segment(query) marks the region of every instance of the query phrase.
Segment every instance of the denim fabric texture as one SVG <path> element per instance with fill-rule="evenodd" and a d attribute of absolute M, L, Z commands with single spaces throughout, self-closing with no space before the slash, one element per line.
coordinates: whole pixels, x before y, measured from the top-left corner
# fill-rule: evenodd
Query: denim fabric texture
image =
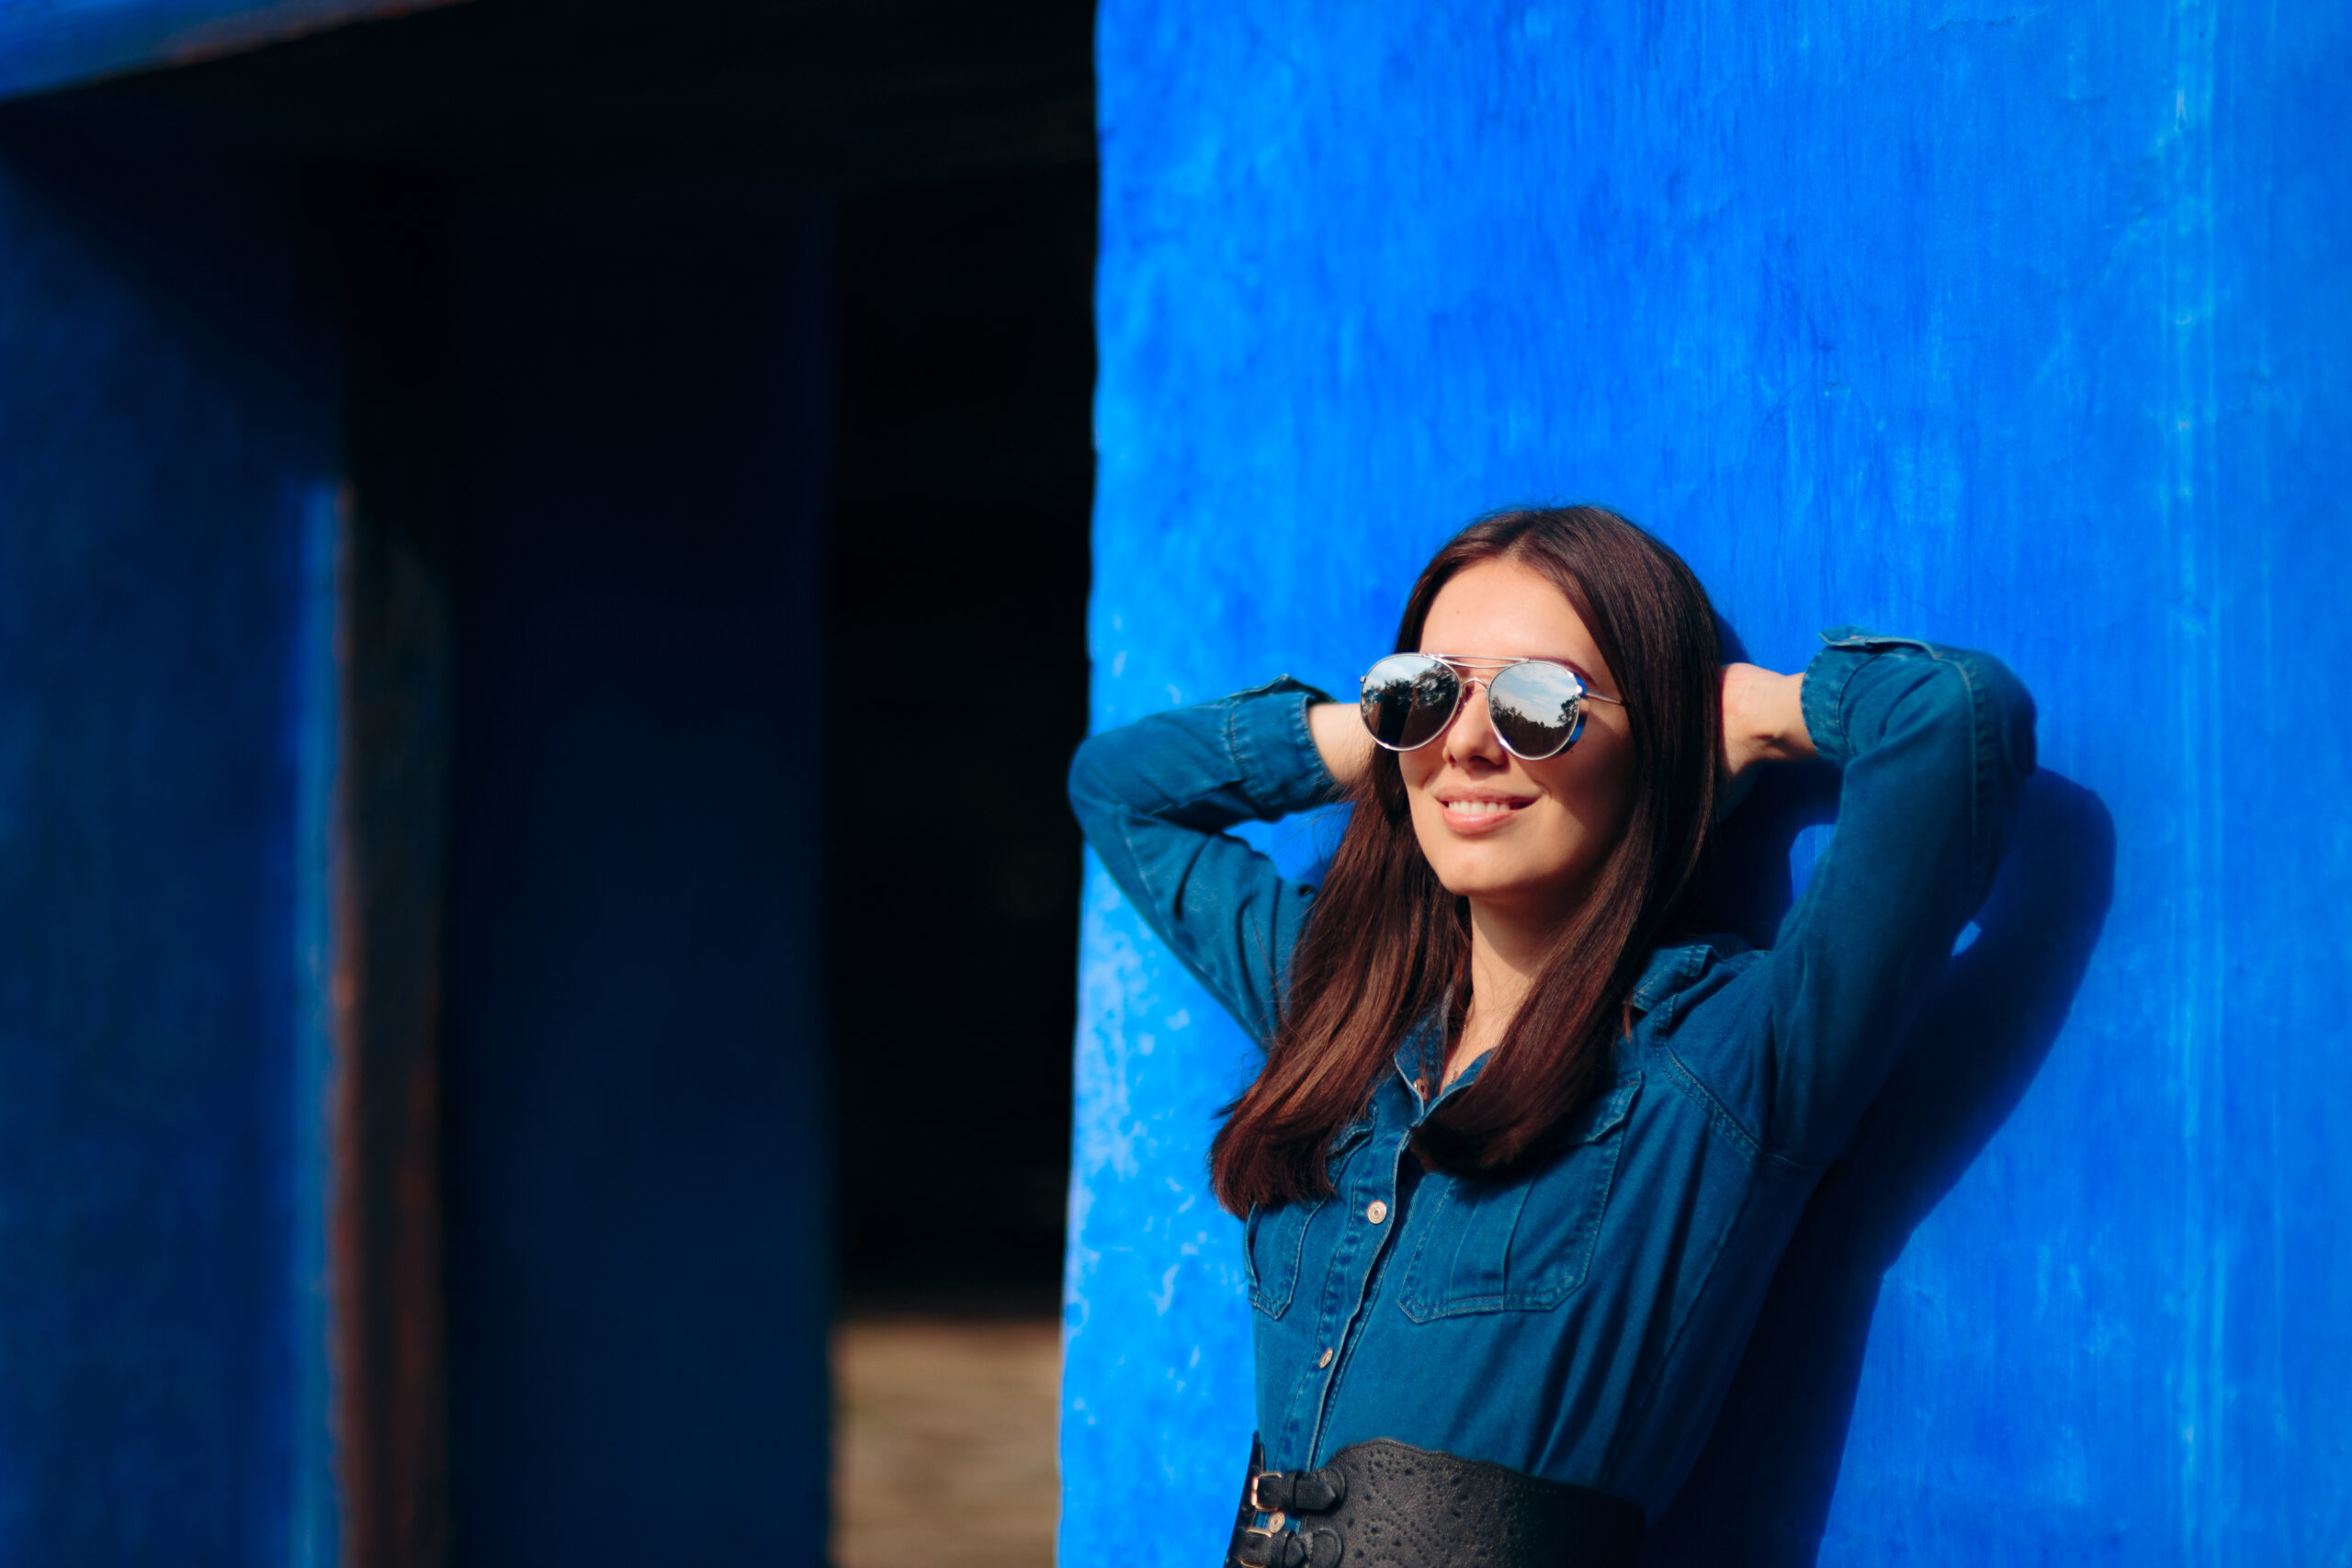
<path fill-rule="evenodd" d="M 2033 752 L 2033 705 L 2007 668 L 1984 655 L 1840 627 L 1806 667 L 1801 707 L 1816 750 L 1842 771 L 1838 827 L 1768 952 L 1726 936 L 1659 948 L 1649 957 L 1609 1075 L 1544 1163 L 1502 1182 L 1400 1174 L 1411 1130 L 1441 1102 L 1476 1081 L 1480 1063 L 1432 1100 L 1442 1043 L 1436 1020 L 1399 1021 L 1396 1066 L 1330 1151 L 1331 1198 L 1251 1212 L 1244 1223 L 1256 1351 L 1257 1422 L 1272 1469 L 1312 1468 L 1351 1443 L 1385 1437 L 1615 1494 L 1656 1516 L 1672 1496 L 1705 1439 L 1781 1252 L 1814 1186 L 1853 1133 L 1961 931 L 1988 890 Z M 1088 839 L 1118 885 L 1182 962 L 1262 1047 L 1277 1020 L 1287 963 L 1316 895 L 1225 829 L 1244 818 L 1274 819 L 1334 798 L 1306 716 L 1320 694 L 1289 680 L 1155 716 L 1089 739 L 1071 766 L 1070 797 Z"/>

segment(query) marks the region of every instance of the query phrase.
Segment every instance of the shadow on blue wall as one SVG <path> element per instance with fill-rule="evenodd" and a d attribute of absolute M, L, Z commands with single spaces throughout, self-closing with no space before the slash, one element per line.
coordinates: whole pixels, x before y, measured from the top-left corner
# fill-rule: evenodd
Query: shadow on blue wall
<path fill-rule="evenodd" d="M 2004 865 L 1976 920 L 1976 935 L 1952 958 L 1920 1026 L 1847 1153 L 1822 1179 L 1792 1237 L 1705 1451 L 1673 1505 L 1649 1533 L 1645 1562 L 1807 1566 L 1816 1560 L 1837 1483 L 1881 1283 L 1917 1228 L 1961 1179 L 2023 1097 L 2064 1025 L 2104 925 L 2112 895 L 2117 842 L 2109 812 L 2094 793 L 2045 770 L 2029 780 Z M 1768 940 L 1792 898 L 1791 860 L 1803 834 L 1834 819 L 1838 780 L 1828 769 L 1793 769 L 1768 777 L 1727 824 L 1718 850 L 1710 909 L 1758 942 Z"/>
<path fill-rule="evenodd" d="M 820 525 L 825 219 L 818 199 L 766 182 L 582 180 L 463 200 L 457 214 L 458 423 L 467 491 L 459 580 L 446 1087 L 452 1555 L 460 1563 L 808 1561 L 824 1506 L 827 1157 L 818 989 L 819 804 L 808 733 L 825 698 L 814 559 Z"/>

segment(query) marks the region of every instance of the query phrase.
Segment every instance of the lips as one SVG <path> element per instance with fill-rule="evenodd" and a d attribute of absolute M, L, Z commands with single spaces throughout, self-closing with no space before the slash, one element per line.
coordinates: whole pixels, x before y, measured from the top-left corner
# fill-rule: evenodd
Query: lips
<path fill-rule="evenodd" d="M 1477 834 L 1495 830 L 1508 823 L 1513 817 L 1533 804 L 1535 797 L 1509 795 L 1489 792 L 1467 792 L 1458 795 L 1442 795 L 1437 799 L 1447 825 L 1457 833 Z"/>
<path fill-rule="evenodd" d="M 1446 810 L 1469 815 L 1486 815 L 1521 809 L 1532 802 L 1525 798 L 1516 797 L 1495 798 L 1478 797 L 1441 798 L 1441 804 Z"/>

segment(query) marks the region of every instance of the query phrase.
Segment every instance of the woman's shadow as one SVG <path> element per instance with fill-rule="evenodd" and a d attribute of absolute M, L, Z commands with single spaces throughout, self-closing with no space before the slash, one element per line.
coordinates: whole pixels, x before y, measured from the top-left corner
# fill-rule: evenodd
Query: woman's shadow
<path fill-rule="evenodd" d="M 1791 1242 L 1704 1451 L 1679 1495 L 1645 1540 L 1645 1565 L 1812 1565 L 1817 1557 L 1851 1416 L 1862 1359 L 1883 1279 L 1918 1224 L 1951 1189 L 2021 1099 L 2063 1026 L 2110 905 L 2115 849 L 2112 818 L 2092 792 L 2042 771 L 2028 780 L 2003 867 L 1977 919 L 1975 939 L 1958 952 L 1850 1149 L 1821 1180 Z M 1791 900 L 1790 852 L 1801 831 L 1834 818 L 1838 779 L 1825 767 L 1770 774 L 1724 827 L 1706 897 L 1716 921 L 1765 946 Z"/>

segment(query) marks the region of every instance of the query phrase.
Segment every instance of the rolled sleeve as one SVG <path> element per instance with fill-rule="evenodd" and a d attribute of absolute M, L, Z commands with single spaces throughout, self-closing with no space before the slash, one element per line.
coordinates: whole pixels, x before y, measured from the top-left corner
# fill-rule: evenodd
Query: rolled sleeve
<path fill-rule="evenodd" d="M 1314 741 L 1307 716 L 1311 705 L 1330 700 L 1325 694 L 1286 676 L 1228 700 L 1227 738 L 1243 789 L 1261 819 L 1271 819 L 1326 805 L 1337 797 L 1336 784 Z"/>
<path fill-rule="evenodd" d="M 1287 677 L 1216 701 L 1157 715 L 1090 738 L 1072 761 L 1069 795 L 1083 832 L 1114 881 L 1180 961 L 1261 1045 L 1270 1040 L 1277 1021 L 1288 957 L 1312 906 L 1313 888 L 1280 876 L 1270 859 L 1223 829 L 1248 819 L 1270 820 L 1332 802 L 1339 792 L 1312 739 L 1306 710 L 1324 694 Z"/>

